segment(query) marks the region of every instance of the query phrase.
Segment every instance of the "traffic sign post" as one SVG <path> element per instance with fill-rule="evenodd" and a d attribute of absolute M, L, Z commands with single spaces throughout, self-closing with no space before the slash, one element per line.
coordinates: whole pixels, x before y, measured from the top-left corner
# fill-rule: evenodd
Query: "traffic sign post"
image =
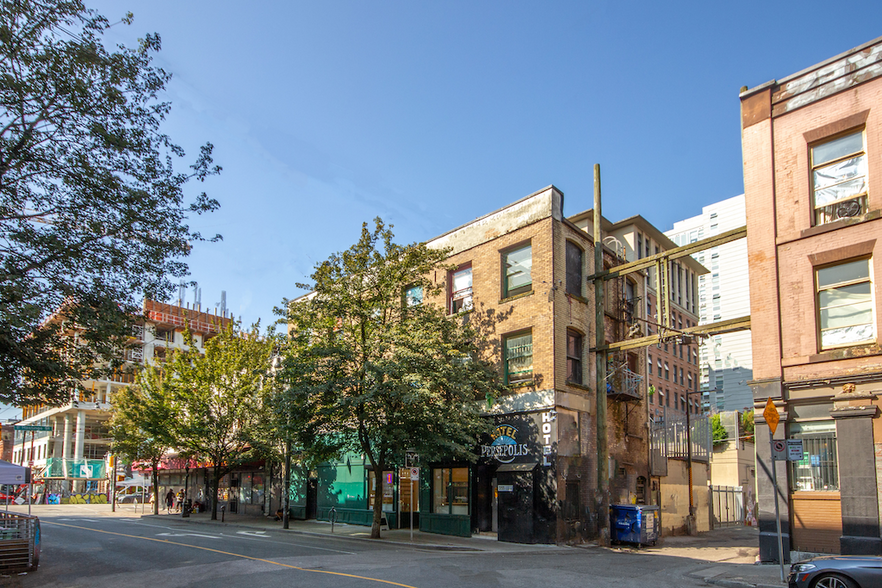
<path fill-rule="evenodd" d="M 769 428 L 769 435 L 771 454 L 771 463 L 773 483 L 773 489 L 775 509 L 775 515 L 777 534 L 779 566 L 780 566 L 780 578 L 783 583 L 785 580 L 783 554 L 783 543 L 780 518 L 777 475 L 776 472 L 776 445 L 780 447 L 780 452 L 783 453 L 785 449 L 785 444 L 783 441 L 774 439 L 774 434 L 780 420 L 780 416 L 771 398 L 768 398 L 763 414 L 765 420 Z"/>

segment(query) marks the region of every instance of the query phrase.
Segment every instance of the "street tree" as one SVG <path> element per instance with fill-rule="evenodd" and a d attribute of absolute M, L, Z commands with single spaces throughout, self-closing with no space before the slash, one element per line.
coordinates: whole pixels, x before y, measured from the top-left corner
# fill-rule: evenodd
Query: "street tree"
<path fill-rule="evenodd" d="M 217 498 L 220 479 L 241 464 L 252 460 L 255 454 L 255 432 L 266 409 L 261 404 L 264 397 L 263 389 L 273 380 L 268 376 L 276 341 L 273 335 L 261 336 L 257 326 L 246 332 L 238 331 L 232 323 L 206 342 L 201 353 L 190 340 L 188 349 L 175 352 L 165 366 L 165 374 L 173 390 L 176 428 L 174 434 L 178 450 L 209 462 L 212 468 L 211 491 L 211 519 L 217 519 Z"/>
<path fill-rule="evenodd" d="M 173 392 L 159 367 L 147 366 L 136 375 L 135 385 L 123 388 L 114 394 L 111 419 L 109 423 L 113 454 L 132 462 L 146 462 L 151 465 L 152 475 L 153 509 L 155 514 L 159 513 L 158 478 L 159 465 L 164 455 L 176 445 L 174 437 L 176 412 L 173 406 L 174 400 Z"/>
<path fill-rule="evenodd" d="M 312 275 L 313 284 L 298 284 L 314 292 L 300 299 L 285 303 L 290 334 L 280 378 L 289 399 L 292 426 L 289 431 L 305 454 L 321 456 L 352 451 L 366 455 L 374 471 L 372 538 L 379 538 L 383 498 L 383 471 L 399 462 L 408 448 L 416 449 L 424 458 L 456 457 L 473 459 L 479 434 L 488 429 L 480 408 L 503 389 L 497 371 L 483 360 L 478 348 L 479 337 L 466 315 L 448 316 L 443 308 L 428 302 L 442 288 L 429 277 L 441 268 L 448 252 L 416 244 L 402 246 L 394 243 L 392 231 L 378 217 L 372 230 L 366 223 L 356 245 L 318 265 Z"/>
<path fill-rule="evenodd" d="M 189 180 L 201 181 L 221 170 L 212 162 L 212 145 L 206 144 L 182 172 L 184 150 L 160 129 L 171 105 L 158 99 L 171 75 L 151 62 L 161 46 L 159 34 L 146 34 L 136 47 L 106 48 L 102 35 L 112 25 L 107 18 L 85 8 L 81 0 L 16 0 L 0 2 L 0 401 L 19 405 L 64 402 L 69 396 L 71 387 L 104 358 L 114 358 L 130 330 L 144 295 L 161 300 L 170 295 L 174 282 L 188 274 L 183 259 L 202 236 L 187 225 L 192 216 L 215 210 L 220 204 L 206 195 L 184 193 Z M 64 344 L 65 326 L 76 325 L 76 345 Z M 130 13 L 120 22 L 131 25 Z M 46 320 L 57 311 L 59 320 Z"/>

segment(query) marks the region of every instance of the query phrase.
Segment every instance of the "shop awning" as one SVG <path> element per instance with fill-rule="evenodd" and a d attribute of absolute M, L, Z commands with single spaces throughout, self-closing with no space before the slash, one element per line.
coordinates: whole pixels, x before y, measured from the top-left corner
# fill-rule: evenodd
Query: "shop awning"
<path fill-rule="evenodd" d="M 503 464 L 497 467 L 496 472 L 525 472 L 532 471 L 538 464 L 538 462 L 527 462 L 525 463 L 521 463 Z"/>

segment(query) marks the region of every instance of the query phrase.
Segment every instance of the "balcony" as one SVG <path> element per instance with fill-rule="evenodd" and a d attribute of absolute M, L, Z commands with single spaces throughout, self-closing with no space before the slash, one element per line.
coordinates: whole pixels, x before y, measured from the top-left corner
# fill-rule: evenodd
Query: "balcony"
<path fill-rule="evenodd" d="M 638 401 L 640 398 L 639 389 L 644 377 L 624 367 L 621 367 L 607 376 L 607 397 L 615 400 L 624 401 Z"/>

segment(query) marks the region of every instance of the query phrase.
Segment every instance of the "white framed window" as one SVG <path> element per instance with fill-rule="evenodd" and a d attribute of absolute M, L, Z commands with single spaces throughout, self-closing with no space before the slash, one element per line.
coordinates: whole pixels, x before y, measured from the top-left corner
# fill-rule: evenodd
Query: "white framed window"
<path fill-rule="evenodd" d="M 532 251 L 530 244 L 502 253 L 502 264 L 504 273 L 503 288 L 503 293 L 502 297 L 506 298 L 531 291 L 532 287 L 531 275 L 532 259 Z"/>
<path fill-rule="evenodd" d="M 832 222 L 841 218 L 859 216 L 867 211 L 867 158 L 864 143 L 864 131 L 860 130 L 813 146 L 811 148 L 812 182 L 812 199 L 814 211 L 814 225 L 820 225 Z"/>
<path fill-rule="evenodd" d="M 817 269 L 816 276 L 820 346 L 823 349 L 875 341 L 876 336 L 873 303 L 872 282 L 870 272 L 870 260 L 866 258 Z"/>
<path fill-rule="evenodd" d="M 506 384 L 513 385 L 529 383 L 533 378 L 533 352 L 532 331 L 528 332 L 505 336 L 503 340 L 504 364 Z"/>
<path fill-rule="evenodd" d="M 451 314 L 461 311 L 466 311 L 472 309 L 472 268 L 470 264 L 450 273 L 449 310 Z"/>

